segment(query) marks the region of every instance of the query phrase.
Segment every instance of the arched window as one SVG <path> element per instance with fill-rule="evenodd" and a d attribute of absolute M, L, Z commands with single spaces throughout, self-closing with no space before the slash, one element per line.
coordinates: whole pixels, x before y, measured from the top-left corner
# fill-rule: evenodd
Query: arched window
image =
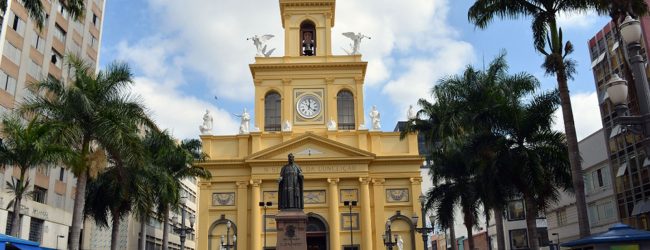
<path fill-rule="evenodd" d="M 355 128 L 354 100 L 353 95 L 350 91 L 342 90 L 337 95 L 338 130 L 354 130 Z"/>
<path fill-rule="evenodd" d="M 281 96 L 276 92 L 269 92 L 265 97 L 265 120 L 264 118 L 265 123 L 264 130 L 267 131 L 281 131 Z"/>
<path fill-rule="evenodd" d="M 300 46 L 301 56 L 316 56 L 316 33 L 315 24 L 308 20 L 301 22 L 300 29 Z"/>

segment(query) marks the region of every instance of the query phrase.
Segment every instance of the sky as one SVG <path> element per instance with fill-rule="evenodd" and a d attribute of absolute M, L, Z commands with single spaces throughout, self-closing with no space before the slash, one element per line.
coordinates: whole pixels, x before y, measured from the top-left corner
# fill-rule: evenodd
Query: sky
<path fill-rule="evenodd" d="M 268 46 L 277 49 L 273 55 L 282 56 L 284 52 L 278 0 L 107 0 L 105 9 L 100 54 L 100 69 L 116 60 L 128 62 L 133 69 L 135 82 L 132 90 L 141 97 L 155 121 L 164 129 L 168 129 L 177 138 L 197 138 L 206 108 L 214 117 L 213 134 L 230 135 L 238 133 L 239 119 L 235 114 L 240 114 L 244 108 L 253 110 L 253 84 L 248 64 L 254 62 L 255 48 L 246 38 L 254 35 L 275 34 Z M 440 78 L 462 72 L 468 64 L 481 68 L 501 52 L 506 51 L 511 73 L 528 72 L 538 77 L 542 84 L 542 90 L 550 90 L 556 87 L 555 77 L 546 75 L 541 67 L 543 57 L 533 49 L 530 19 L 496 20 L 486 29 L 478 29 L 467 21 L 467 10 L 473 1 L 433 0 L 339 0 L 336 5 L 336 22 L 333 31 L 333 53 L 343 55 L 350 41 L 340 34 L 349 31 L 360 32 L 373 38 L 361 43 L 362 57 L 368 64 L 364 90 L 366 116 L 374 104 L 382 114 L 382 129 L 391 132 L 397 121 L 406 119 L 408 105 L 415 105 L 419 98 L 430 98 L 430 90 Z M 572 57 L 578 62 L 577 73 L 569 85 L 579 140 L 602 128 L 587 44 L 588 40 L 608 22 L 608 18 L 589 13 L 562 13 L 560 24 L 564 32 L 564 37 L 573 43 L 575 51 Z M 563 122 L 557 119 L 555 128 L 563 131 Z"/>

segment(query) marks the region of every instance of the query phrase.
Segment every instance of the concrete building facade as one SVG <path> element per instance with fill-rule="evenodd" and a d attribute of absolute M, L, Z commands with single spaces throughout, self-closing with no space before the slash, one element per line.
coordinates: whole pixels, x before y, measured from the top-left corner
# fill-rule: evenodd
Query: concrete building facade
<path fill-rule="evenodd" d="M 579 148 L 582 159 L 582 167 L 584 175 L 586 199 L 588 207 L 588 211 L 591 234 L 606 232 L 611 225 L 619 222 L 614 189 L 614 176 L 612 172 L 607 157 L 606 135 L 602 129 L 584 138 L 579 143 Z M 546 211 L 549 230 L 549 236 L 553 243 L 571 241 L 579 238 L 577 211 L 574 195 L 567 193 L 562 193 L 561 197 L 557 204 L 550 208 Z"/>
<path fill-rule="evenodd" d="M 592 69 L 599 99 L 599 106 L 601 114 L 604 133 L 606 140 L 606 153 L 610 167 L 609 171 L 614 175 L 613 185 L 614 189 L 616 210 L 621 222 L 637 228 L 650 230 L 648 204 L 650 196 L 650 170 L 644 166 L 644 162 L 647 158 L 647 153 L 643 152 L 643 143 L 646 139 L 643 134 L 634 133 L 615 123 L 617 114 L 606 93 L 607 85 L 613 74 L 617 74 L 628 81 L 629 91 L 629 98 L 628 105 L 631 115 L 639 115 L 639 109 L 636 92 L 633 82 L 633 78 L 626 63 L 627 50 L 616 34 L 616 28 L 613 23 L 608 23 L 588 41 L 588 45 L 592 61 Z M 647 48 L 647 44 L 650 40 L 650 17 L 645 16 L 640 19 L 643 35 L 641 46 Z M 648 59 L 648 50 L 642 48 L 644 58 Z"/>
<path fill-rule="evenodd" d="M 68 71 L 64 69 L 63 56 L 69 53 L 76 54 L 96 67 L 98 62 L 105 4 L 105 0 L 89 0 L 85 2 L 86 6 L 83 18 L 79 21 L 73 20 L 58 0 L 42 0 L 46 16 L 42 30 L 37 28 L 20 1 L 13 0 L 8 3 L 8 11 L 3 14 L 2 27 L 0 34 L 0 50 L 3 54 L 0 58 L 0 115 L 3 115 L 18 107 L 24 98 L 35 94 L 29 88 L 30 83 L 48 77 L 52 77 L 62 80 L 68 79 Z M 27 175 L 31 181 L 30 188 L 36 192 L 33 198 L 24 198 L 21 210 L 22 218 L 20 238 L 41 242 L 43 247 L 55 248 L 66 248 L 69 228 L 71 221 L 76 180 L 72 174 L 61 166 L 52 165 L 30 170 Z M 7 166 L 0 171 L 0 233 L 8 233 L 12 226 L 10 222 L 14 212 L 7 209 L 7 205 L 14 197 L 7 192 L 6 182 L 19 175 L 18 168 Z"/>

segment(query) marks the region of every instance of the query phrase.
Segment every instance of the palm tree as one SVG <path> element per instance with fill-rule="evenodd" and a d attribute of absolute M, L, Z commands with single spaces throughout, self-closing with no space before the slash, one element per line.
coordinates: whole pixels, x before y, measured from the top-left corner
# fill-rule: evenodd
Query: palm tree
<path fill-rule="evenodd" d="M 551 204 L 558 201 L 560 190 L 571 190 L 572 186 L 570 165 L 568 160 L 566 139 L 563 133 L 552 130 L 553 114 L 559 104 L 558 91 L 552 91 L 535 96 L 526 103 L 520 101 L 510 106 L 507 114 L 511 117 L 505 120 L 509 125 L 504 126 L 504 137 L 509 150 L 506 157 L 512 176 L 520 176 L 511 180 L 516 188 L 520 192 L 525 203 L 529 245 L 530 249 L 539 249 L 537 233 L 536 219 L 539 211 L 543 211 Z"/>
<path fill-rule="evenodd" d="M 57 133 L 65 144 L 70 146 L 77 156 L 66 164 L 77 178 L 76 190 L 69 243 L 70 248 L 74 250 L 79 249 L 80 232 L 83 221 L 83 211 L 85 204 L 86 187 L 89 176 L 89 169 L 92 163 L 90 156 L 97 152 L 107 151 L 115 165 L 122 166 L 128 164 L 143 165 L 144 156 L 140 154 L 120 154 L 134 148 L 141 147 L 140 140 L 132 135 L 140 127 L 152 129 L 157 129 L 153 121 L 149 118 L 143 105 L 134 97 L 128 93 L 127 88 L 133 83 L 131 71 L 127 64 L 121 63 L 112 63 L 104 70 L 95 75 L 92 66 L 76 56 L 69 54 L 67 63 L 71 70 L 73 80 L 67 84 L 57 79 L 48 78 L 33 84 L 36 93 L 47 93 L 47 95 L 36 95 L 25 102 L 21 108 L 23 112 L 45 114 L 51 122 L 62 124 L 61 128 Z"/>
<path fill-rule="evenodd" d="M 497 244 L 500 249 L 505 249 L 505 243 L 502 219 L 503 212 L 508 200 L 513 197 L 517 192 L 510 180 L 519 176 L 513 176 L 509 168 L 509 146 L 505 132 L 509 124 L 508 107 L 533 93 L 540 84 L 535 77 L 527 73 L 508 74 L 508 68 L 504 52 L 491 62 L 488 69 L 481 71 L 469 66 L 462 74 L 443 78 L 432 91 L 437 102 L 432 104 L 425 100 L 419 100 L 421 108 L 416 119 L 409 121 L 403 135 L 410 132 L 417 132 L 424 137 L 428 147 L 433 150 L 427 153 L 429 158 L 450 145 L 463 141 L 463 150 L 471 167 L 466 175 L 474 175 L 473 183 L 484 188 L 477 190 L 477 195 L 484 207 L 484 211 L 492 210 L 495 215 L 497 234 Z M 446 215 L 441 218 L 452 218 Z"/>
<path fill-rule="evenodd" d="M 440 224 L 446 227 L 453 227 L 453 214 L 455 206 L 460 206 L 463 217 L 463 221 L 467 231 L 469 249 L 474 249 L 474 244 L 472 228 L 477 225 L 480 202 L 478 193 L 481 187 L 476 183 L 476 176 L 471 173 L 474 162 L 471 156 L 468 157 L 466 145 L 451 145 L 432 154 L 432 159 L 433 164 L 430 169 L 430 174 L 435 185 L 427 193 L 427 199 L 426 208 L 435 210 Z"/>
<path fill-rule="evenodd" d="M 2 133 L 3 137 L 0 143 L 0 165 L 4 166 L 9 165 L 19 168 L 20 171 L 18 179 L 12 178 L 12 182 L 6 182 L 14 196 L 8 207 L 13 206 L 14 215 L 12 221 L 11 235 L 19 238 L 20 226 L 20 210 L 22 199 L 26 196 L 30 196 L 32 192 L 29 189 L 29 179 L 24 175 L 31 169 L 43 165 L 56 162 L 64 158 L 66 154 L 66 148 L 57 144 L 54 138 L 55 127 L 51 124 L 41 123 L 38 116 L 33 117 L 27 124 L 18 116 L 14 114 L 2 117 Z"/>
<path fill-rule="evenodd" d="M 573 45 L 568 41 L 564 44 L 562 30 L 557 24 L 556 17 L 557 13 L 578 12 L 583 12 L 594 8 L 596 2 L 592 0 L 477 0 L 468 12 L 468 20 L 480 28 L 486 28 L 495 17 L 513 19 L 528 17 L 532 18 L 532 30 L 535 49 L 545 56 L 543 66 L 547 74 L 554 74 L 557 80 L 568 147 L 568 151 L 571 168 L 573 188 L 576 193 L 576 205 L 578 212 L 579 231 L 581 237 L 588 237 L 590 233 L 584 189 L 584 182 L 582 177 L 580 157 L 568 86 L 568 81 L 575 72 L 575 62 L 567 57 L 573 52 Z"/>
<path fill-rule="evenodd" d="M 158 217 L 163 221 L 163 249 L 167 249 L 169 225 L 168 221 L 169 215 L 171 209 L 180 209 L 180 190 L 182 187 L 181 180 L 194 177 L 211 178 L 210 172 L 201 167 L 195 165 L 196 162 L 204 161 L 208 155 L 201 152 L 201 141 L 194 139 L 184 140 L 179 146 L 165 130 L 164 132 L 149 132 L 145 135 L 144 144 L 151 160 L 151 164 L 167 177 L 158 180 L 154 187 Z"/>
<path fill-rule="evenodd" d="M 87 202 L 85 208 L 85 213 L 94 219 L 95 223 L 101 227 L 109 228 L 109 214 L 112 221 L 111 228 L 111 249 L 117 249 L 118 245 L 119 229 L 121 220 L 133 212 L 138 216 L 145 216 L 153 210 L 153 198 L 151 184 L 155 181 L 151 177 L 157 175 L 152 169 L 142 166 L 127 165 L 120 167 L 111 167 L 102 172 L 97 178 L 89 182 L 86 197 Z"/>

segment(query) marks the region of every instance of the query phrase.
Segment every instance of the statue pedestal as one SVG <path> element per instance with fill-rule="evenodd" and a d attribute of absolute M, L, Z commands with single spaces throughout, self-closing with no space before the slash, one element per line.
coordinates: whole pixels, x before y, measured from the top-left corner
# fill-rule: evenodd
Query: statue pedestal
<path fill-rule="evenodd" d="M 275 217 L 277 228 L 277 239 L 276 250 L 307 250 L 306 235 L 307 217 L 302 209 L 290 209 L 288 210 L 281 210 Z"/>

